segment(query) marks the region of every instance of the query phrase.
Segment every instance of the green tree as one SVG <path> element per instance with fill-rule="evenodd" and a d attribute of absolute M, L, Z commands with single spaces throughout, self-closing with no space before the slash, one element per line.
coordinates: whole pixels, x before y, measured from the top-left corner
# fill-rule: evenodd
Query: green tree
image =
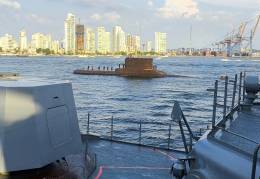
<path fill-rule="evenodd" d="M 3 50 L 1 46 L 0 48 L 0 52 L 4 51 Z"/>
<path fill-rule="evenodd" d="M 43 53 L 46 55 L 50 55 L 51 53 L 50 49 L 48 47 L 47 49 L 43 49 Z"/>
<path fill-rule="evenodd" d="M 42 53 L 42 49 L 41 48 L 37 48 L 39 49 L 36 49 L 36 53 Z"/>

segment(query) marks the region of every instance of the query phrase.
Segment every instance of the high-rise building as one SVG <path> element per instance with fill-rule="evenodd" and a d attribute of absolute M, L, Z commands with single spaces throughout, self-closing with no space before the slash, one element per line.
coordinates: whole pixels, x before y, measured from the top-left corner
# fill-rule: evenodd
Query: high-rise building
<path fill-rule="evenodd" d="M 105 49 L 106 53 L 110 53 L 111 51 L 111 45 L 110 36 L 110 32 L 106 32 L 105 35 Z"/>
<path fill-rule="evenodd" d="M 43 49 L 44 47 L 44 38 L 45 38 L 43 34 L 41 33 L 34 33 L 36 34 L 32 34 L 31 48 L 36 50 L 37 49 L 41 49 L 39 48 Z"/>
<path fill-rule="evenodd" d="M 159 32 L 155 32 L 155 52 L 158 53 L 162 54 L 166 53 L 167 45 L 167 34 L 165 33 Z"/>
<path fill-rule="evenodd" d="M 51 35 L 45 35 L 41 33 L 36 33 L 32 35 L 31 48 L 35 50 L 40 49 L 51 49 L 52 47 L 52 40 Z"/>
<path fill-rule="evenodd" d="M 2 37 L 0 37 L 0 47 L 1 47 L 3 51 L 10 52 L 14 51 L 17 47 L 17 43 L 15 39 L 14 39 L 12 35 L 6 34 Z"/>
<path fill-rule="evenodd" d="M 75 34 L 76 36 L 75 31 L 76 31 L 75 28 L 75 15 L 74 15 L 70 13 L 67 15 L 67 19 L 66 19 L 64 24 L 65 36 L 65 53 L 68 54 L 74 54 L 76 49 L 76 41 Z"/>
<path fill-rule="evenodd" d="M 43 48 L 46 49 L 51 49 L 52 47 L 52 38 L 50 34 L 46 35 L 44 37 L 44 44 Z"/>
<path fill-rule="evenodd" d="M 95 45 L 95 31 L 89 28 L 87 28 L 86 31 L 86 49 L 88 53 L 95 53 L 96 50 Z"/>
<path fill-rule="evenodd" d="M 59 41 L 55 40 L 56 41 L 52 41 L 51 50 L 56 54 L 60 53 L 60 45 Z"/>
<path fill-rule="evenodd" d="M 28 49 L 27 41 L 27 37 L 26 32 L 27 31 L 23 30 L 21 32 L 20 30 L 19 41 L 19 45 L 20 51 L 24 51 Z"/>
<path fill-rule="evenodd" d="M 110 32 L 106 32 L 106 31 L 104 27 L 98 27 L 97 30 L 97 51 L 102 54 L 106 54 L 110 52 Z"/>
<path fill-rule="evenodd" d="M 140 36 L 134 36 L 134 39 L 136 47 L 136 51 L 139 52 L 141 51 L 141 40 Z"/>
<path fill-rule="evenodd" d="M 152 50 L 152 41 L 147 41 L 146 46 L 146 52 L 151 52 Z"/>
<path fill-rule="evenodd" d="M 126 44 L 127 52 L 130 53 L 135 53 L 141 50 L 141 41 L 140 36 L 139 36 L 128 34 L 126 38 Z"/>
<path fill-rule="evenodd" d="M 113 29 L 112 46 L 112 50 L 114 53 L 119 52 L 125 52 L 126 50 L 126 37 L 125 33 L 120 26 L 115 26 Z"/>
<path fill-rule="evenodd" d="M 84 25 L 78 24 L 76 26 L 76 51 L 77 53 L 81 53 L 84 52 Z"/>

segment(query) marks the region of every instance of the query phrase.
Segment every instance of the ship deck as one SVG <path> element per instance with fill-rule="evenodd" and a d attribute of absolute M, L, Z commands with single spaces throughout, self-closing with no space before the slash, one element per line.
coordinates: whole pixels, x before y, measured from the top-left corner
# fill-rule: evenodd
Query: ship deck
<path fill-rule="evenodd" d="M 222 134 L 219 139 L 223 142 L 224 142 L 238 149 L 250 154 L 253 154 L 255 148 L 257 143 L 260 143 L 260 137 L 259 139 L 260 133 L 260 119 L 259 121 L 260 115 L 260 105 L 253 105 L 250 111 L 246 111 L 242 110 L 243 111 L 239 112 L 237 118 L 235 118 L 227 128 L 227 130 L 236 134 L 238 134 L 244 137 L 244 138 L 235 135 L 231 133 L 226 132 L 222 133 Z M 251 140 L 246 140 L 249 139 Z"/>
<path fill-rule="evenodd" d="M 147 147 L 132 144 L 117 142 L 106 140 L 101 139 L 94 137 L 88 137 L 88 147 L 90 151 L 94 152 L 97 156 L 97 169 L 91 177 L 97 179 L 107 178 L 120 179 L 125 178 L 130 179 L 149 178 L 153 179 L 164 178 L 172 178 L 170 172 L 171 167 L 175 159 L 182 156 L 182 153 Z"/>

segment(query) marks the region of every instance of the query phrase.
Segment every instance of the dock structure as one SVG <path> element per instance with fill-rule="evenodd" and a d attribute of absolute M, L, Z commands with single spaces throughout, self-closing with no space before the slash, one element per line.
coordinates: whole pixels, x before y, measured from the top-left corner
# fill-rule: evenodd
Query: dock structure
<path fill-rule="evenodd" d="M 165 72 L 157 70 L 157 67 L 153 65 L 153 59 L 151 58 L 137 58 L 127 57 L 124 64 L 119 64 L 118 67 L 114 71 L 113 67 L 108 67 L 102 66 L 104 67 L 98 67 L 97 70 L 92 67 L 88 66 L 87 68 L 82 69 L 78 69 L 74 71 L 74 74 L 87 75 L 100 75 L 115 76 L 145 78 L 155 78 L 166 77 L 167 75 Z"/>

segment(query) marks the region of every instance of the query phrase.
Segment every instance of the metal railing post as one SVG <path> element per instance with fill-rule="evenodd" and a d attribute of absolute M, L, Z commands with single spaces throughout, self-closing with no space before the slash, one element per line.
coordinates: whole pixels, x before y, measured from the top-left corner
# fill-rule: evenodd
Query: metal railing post
<path fill-rule="evenodd" d="M 218 80 L 215 81 L 214 95 L 213 104 L 213 108 L 212 123 L 212 129 L 215 127 L 216 121 L 215 122 L 216 118 L 216 114 L 217 102 L 218 86 Z"/>
<path fill-rule="evenodd" d="M 228 88 L 228 76 L 226 76 L 225 79 L 225 83 L 224 98 L 224 103 L 223 107 L 224 105 L 223 110 L 223 118 L 226 118 L 227 102 L 227 98 Z"/>
<path fill-rule="evenodd" d="M 186 139 L 183 128 L 181 121 L 179 121 L 179 125 L 180 129 L 183 142 L 186 154 L 188 154 L 189 151 L 187 145 Z"/>
<path fill-rule="evenodd" d="M 141 143 L 141 137 L 142 125 L 142 121 L 140 119 L 139 128 L 139 146 Z"/>
<path fill-rule="evenodd" d="M 111 133 L 110 139 L 113 140 L 113 124 L 114 120 L 112 115 L 111 120 L 111 131 L 110 135 Z"/>
<path fill-rule="evenodd" d="M 87 134 L 89 134 L 89 128 L 90 118 L 90 114 L 88 112 L 87 125 Z"/>
<path fill-rule="evenodd" d="M 237 75 L 236 73 L 235 77 L 233 89 L 233 93 L 232 100 L 231 111 L 234 107 L 235 103 L 236 92 L 237 84 Z"/>
<path fill-rule="evenodd" d="M 240 106 L 241 100 L 241 96 L 242 82 L 242 75 L 243 75 L 241 71 L 239 79 L 239 87 L 238 100 L 238 106 Z"/>
<path fill-rule="evenodd" d="M 245 98 L 245 82 L 246 72 L 244 72 L 243 79 L 243 102 Z"/>
<path fill-rule="evenodd" d="M 168 149 L 170 149 L 170 145 L 171 135 L 171 124 L 169 124 L 168 138 Z"/>
<path fill-rule="evenodd" d="M 260 149 L 260 144 L 258 144 L 255 149 L 254 151 L 252 164 L 251 179 L 255 179 L 256 171 L 257 162 L 259 149 Z"/>

